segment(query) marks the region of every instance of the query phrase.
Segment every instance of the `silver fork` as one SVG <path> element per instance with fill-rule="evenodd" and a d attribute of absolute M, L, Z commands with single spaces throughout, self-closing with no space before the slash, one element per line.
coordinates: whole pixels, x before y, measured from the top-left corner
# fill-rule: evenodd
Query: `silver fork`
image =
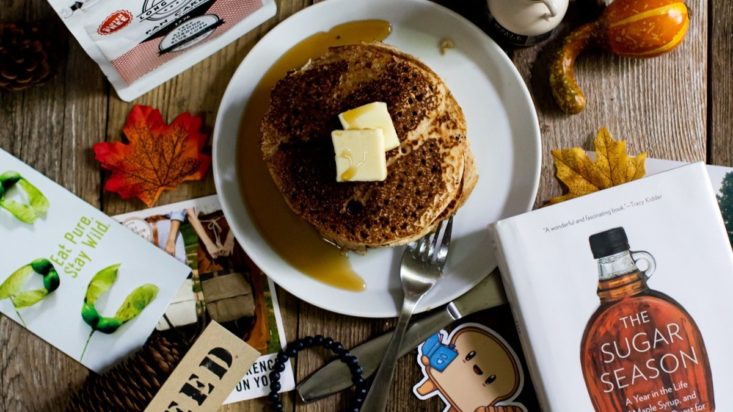
<path fill-rule="evenodd" d="M 417 305 L 422 298 L 436 283 L 443 271 L 447 258 L 451 235 L 453 218 L 442 221 L 434 232 L 408 245 L 402 256 L 400 271 L 400 276 L 404 297 L 402 307 L 396 327 L 379 368 L 372 382 L 372 386 L 366 397 L 361 410 L 365 412 L 381 412 L 385 409 L 387 398 L 393 377 L 395 366 L 408 323 Z"/>

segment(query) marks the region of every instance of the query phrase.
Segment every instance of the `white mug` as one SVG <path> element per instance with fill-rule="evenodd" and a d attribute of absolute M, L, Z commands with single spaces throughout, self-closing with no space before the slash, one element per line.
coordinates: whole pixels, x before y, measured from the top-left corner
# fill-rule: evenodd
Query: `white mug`
<path fill-rule="evenodd" d="M 557 9 L 555 5 L 555 0 L 533 0 L 537 2 L 542 2 L 547 7 L 548 11 L 547 17 L 555 17 L 557 14 Z"/>
<path fill-rule="evenodd" d="M 556 28 L 564 16 L 568 6 L 568 0 L 487 0 L 490 22 L 495 28 L 494 32 L 499 34 L 511 43 L 518 45 L 527 45 L 536 43 L 547 38 L 554 28 Z"/>

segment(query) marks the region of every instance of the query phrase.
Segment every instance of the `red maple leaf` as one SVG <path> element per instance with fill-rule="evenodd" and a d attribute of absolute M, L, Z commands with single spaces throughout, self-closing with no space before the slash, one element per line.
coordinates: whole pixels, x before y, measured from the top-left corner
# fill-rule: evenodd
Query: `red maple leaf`
<path fill-rule="evenodd" d="M 112 172 L 104 186 L 105 191 L 116 192 L 124 199 L 137 197 L 149 207 L 154 205 L 163 191 L 176 188 L 182 182 L 192 180 L 201 180 L 205 175 L 211 163 L 211 157 L 201 153 L 207 139 L 200 131 L 202 119 L 183 112 L 168 126 L 161 115 L 160 111 L 149 106 L 135 105 L 130 111 L 123 130 L 128 142 L 97 143 L 92 147 L 102 168 Z"/>

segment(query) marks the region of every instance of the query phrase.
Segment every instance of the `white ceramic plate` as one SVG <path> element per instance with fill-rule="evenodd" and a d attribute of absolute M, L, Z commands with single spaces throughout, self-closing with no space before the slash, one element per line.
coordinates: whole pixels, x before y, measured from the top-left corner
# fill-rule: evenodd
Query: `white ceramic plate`
<path fill-rule="evenodd" d="M 449 261 L 439 284 L 421 301 L 420 312 L 446 303 L 470 289 L 496 267 L 488 225 L 496 220 L 530 210 L 538 188 L 540 167 L 540 135 L 532 101 L 522 79 L 504 52 L 478 28 L 454 12 L 425 0 L 329 0 L 304 9 L 276 26 L 248 54 L 233 76 L 221 102 L 214 131 L 214 172 L 216 185 L 223 209 L 237 238 L 254 262 L 278 284 L 296 296 L 314 305 L 342 314 L 365 317 L 397 317 L 401 294 L 398 271 L 402 248 L 371 250 L 364 256 L 350 256 L 352 268 L 366 280 L 367 289 L 359 293 L 337 289 L 312 279 L 292 267 L 272 250 L 252 222 L 241 196 L 236 168 L 236 148 L 240 117 L 253 90 L 263 75 L 284 52 L 306 37 L 345 22 L 368 19 L 384 19 L 392 24 L 393 32 L 385 41 L 419 58 L 444 79 L 464 111 L 468 127 L 468 135 L 478 168 L 479 181 L 471 197 L 456 215 Z M 456 45 L 444 55 L 440 55 L 438 45 L 442 38 L 450 38 Z"/>

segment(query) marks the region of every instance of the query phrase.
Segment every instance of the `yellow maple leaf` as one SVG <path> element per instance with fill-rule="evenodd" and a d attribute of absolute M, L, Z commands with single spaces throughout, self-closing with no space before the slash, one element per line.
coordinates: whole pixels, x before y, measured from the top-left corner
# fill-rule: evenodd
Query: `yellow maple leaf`
<path fill-rule="evenodd" d="M 634 157 L 628 155 L 625 140 L 614 140 L 607 128 L 601 128 L 598 132 L 594 142 L 595 150 L 595 161 L 591 160 L 583 149 L 577 147 L 551 151 L 556 169 L 556 177 L 569 189 L 566 194 L 552 198 L 547 203 L 553 204 L 618 185 L 641 178 L 645 175 L 645 162 L 647 155 L 643 152 Z"/>

